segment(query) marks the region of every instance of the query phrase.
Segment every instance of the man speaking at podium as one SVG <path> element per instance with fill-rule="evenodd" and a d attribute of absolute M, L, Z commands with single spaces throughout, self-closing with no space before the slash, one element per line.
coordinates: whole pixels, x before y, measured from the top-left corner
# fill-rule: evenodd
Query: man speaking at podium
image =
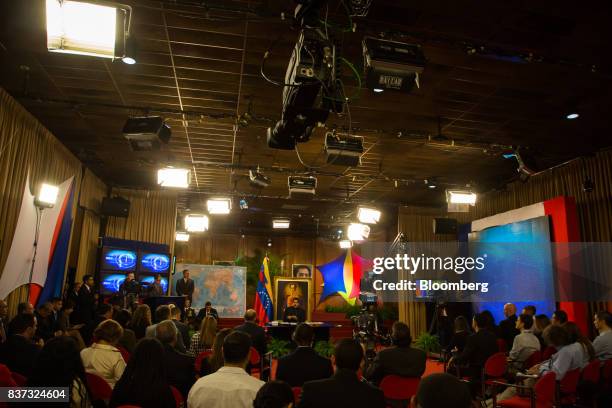
<path fill-rule="evenodd" d="M 300 323 L 306 321 L 306 314 L 304 310 L 300 307 L 298 298 L 294 297 L 291 305 L 286 308 L 284 313 L 283 320 L 287 322 L 291 322 Z"/>

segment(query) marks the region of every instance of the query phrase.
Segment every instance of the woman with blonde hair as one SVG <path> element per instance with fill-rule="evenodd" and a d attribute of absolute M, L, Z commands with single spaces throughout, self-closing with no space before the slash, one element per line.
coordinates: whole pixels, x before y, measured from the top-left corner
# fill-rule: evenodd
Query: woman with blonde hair
<path fill-rule="evenodd" d="M 149 306 L 145 304 L 142 304 L 137 306 L 133 313 L 132 318 L 130 324 L 130 328 L 134 331 L 137 341 L 145 336 L 146 328 L 152 324 L 152 317 L 151 310 Z"/>
<path fill-rule="evenodd" d="M 91 372 L 98 375 L 106 380 L 112 388 L 121 377 L 124 371 L 126 364 L 118 348 L 116 347 L 119 340 L 123 335 L 123 329 L 119 323 L 113 320 L 109 319 L 100 323 L 93 332 L 94 342 L 90 347 L 83 349 L 80 353 L 84 368 L 87 372 Z"/>
<path fill-rule="evenodd" d="M 214 317 L 210 316 L 206 316 L 202 321 L 200 328 L 200 331 L 195 333 L 192 337 L 190 343 L 189 354 L 195 357 L 197 357 L 202 351 L 207 350 L 212 348 L 217 330 L 217 321 Z"/>

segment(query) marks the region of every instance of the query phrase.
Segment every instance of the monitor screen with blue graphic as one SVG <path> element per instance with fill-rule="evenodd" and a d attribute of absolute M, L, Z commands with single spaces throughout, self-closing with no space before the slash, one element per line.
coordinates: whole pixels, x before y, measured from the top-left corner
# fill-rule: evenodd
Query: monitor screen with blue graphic
<path fill-rule="evenodd" d="M 137 279 L 141 284 L 144 291 L 146 292 L 147 289 L 149 285 L 153 283 L 156 275 L 146 275 L 142 274 L 144 275 L 139 275 Z M 162 291 L 163 289 L 164 294 L 167 293 L 168 287 L 168 279 L 167 274 L 166 276 L 162 276 L 161 281 Z"/>
<path fill-rule="evenodd" d="M 139 263 L 139 272 L 155 273 L 166 274 L 170 269 L 171 262 L 169 254 L 165 253 L 140 252 Z"/>
<path fill-rule="evenodd" d="M 101 285 L 102 293 L 107 295 L 117 293 L 119 290 L 120 286 L 126 278 L 126 274 L 116 273 L 109 273 L 101 272 Z"/>
<path fill-rule="evenodd" d="M 137 264 L 138 257 L 137 256 L 137 252 L 132 250 L 108 247 L 104 247 L 102 251 L 102 259 L 100 270 L 105 271 L 135 271 Z"/>

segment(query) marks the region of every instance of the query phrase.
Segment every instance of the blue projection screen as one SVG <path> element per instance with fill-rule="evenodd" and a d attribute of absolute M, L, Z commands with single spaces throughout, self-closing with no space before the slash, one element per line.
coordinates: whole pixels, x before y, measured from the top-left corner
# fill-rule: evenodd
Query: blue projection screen
<path fill-rule="evenodd" d="M 550 316 L 555 309 L 555 286 L 553 262 L 549 244 L 550 238 L 549 217 L 543 216 L 519 222 L 492 227 L 468 235 L 470 247 L 478 248 L 481 242 L 489 253 L 489 258 L 492 262 L 487 265 L 486 272 L 491 279 L 501 280 L 510 295 L 506 301 L 473 303 L 476 313 L 486 309 L 493 313 L 496 323 L 504 319 L 503 310 L 504 303 L 509 302 L 516 304 L 518 314 L 525 305 L 531 304 L 536 306 L 537 314 L 545 314 Z M 530 244 L 537 244 L 532 246 L 521 245 L 520 260 L 524 269 L 518 274 L 496 268 L 494 260 L 516 255 L 515 251 L 518 246 L 513 244 Z M 528 301 L 515 302 L 511 295 L 513 293 L 536 293 L 540 293 L 539 298 Z M 529 276 L 529 279 L 525 279 L 525 275 Z M 534 290 L 537 286 L 538 290 Z"/>

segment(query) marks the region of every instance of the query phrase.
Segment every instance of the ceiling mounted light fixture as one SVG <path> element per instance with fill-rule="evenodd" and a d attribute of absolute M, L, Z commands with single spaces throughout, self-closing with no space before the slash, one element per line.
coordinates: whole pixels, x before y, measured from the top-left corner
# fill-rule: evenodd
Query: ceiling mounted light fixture
<path fill-rule="evenodd" d="M 351 223 L 348 228 L 347 232 L 347 236 L 349 240 L 358 242 L 363 241 L 367 239 L 370 233 L 370 228 L 368 225 L 357 223 Z"/>
<path fill-rule="evenodd" d="M 352 242 L 349 240 L 343 240 L 339 241 L 339 247 L 342 249 L 347 249 L 352 247 Z"/>
<path fill-rule="evenodd" d="M 188 242 L 190 237 L 190 235 L 186 232 L 179 232 L 177 231 L 176 233 L 175 240 L 179 242 Z"/>
<path fill-rule="evenodd" d="M 50 208 L 54 207 L 58 197 L 59 189 L 57 186 L 48 184 L 47 183 L 43 183 L 40 188 L 39 193 L 35 199 L 35 203 L 37 207 L 44 208 Z"/>
<path fill-rule="evenodd" d="M 571 120 L 577 119 L 580 116 L 579 113 L 573 112 L 572 113 L 568 113 L 566 116 L 566 119 Z"/>
<path fill-rule="evenodd" d="M 185 229 L 189 232 L 203 232 L 208 230 L 209 226 L 209 218 L 205 215 L 187 215 L 185 218 Z"/>
<path fill-rule="evenodd" d="M 372 208 L 360 207 L 358 211 L 358 218 L 361 223 L 370 224 L 376 224 L 379 222 L 381 215 L 380 211 Z"/>
<path fill-rule="evenodd" d="M 468 204 L 474 207 L 478 196 L 474 193 L 469 191 L 447 190 L 447 202 L 453 204 Z"/>
<path fill-rule="evenodd" d="M 231 210 L 231 206 L 232 200 L 229 198 L 215 198 L 207 200 L 207 207 L 209 214 L 222 215 L 229 214 Z"/>
<path fill-rule="evenodd" d="M 289 229 L 290 227 L 290 220 L 288 219 L 277 219 L 273 220 L 273 228 L 276 229 Z"/>
<path fill-rule="evenodd" d="M 186 169 L 174 168 L 170 167 L 158 170 L 158 174 L 157 181 L 158 185 L 165 187 L 184 188 L 188 188 L 190 183 L 190 178 L 191 174 L 190 170 Z"/>

